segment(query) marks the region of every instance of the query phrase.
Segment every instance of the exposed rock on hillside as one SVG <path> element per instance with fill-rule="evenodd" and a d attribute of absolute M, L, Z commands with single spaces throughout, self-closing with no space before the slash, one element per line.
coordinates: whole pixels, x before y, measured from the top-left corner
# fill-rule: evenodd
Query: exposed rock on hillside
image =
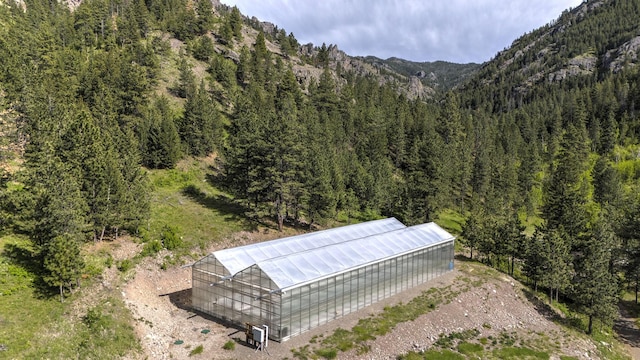
<path fill-rule="evenodd" d="M 559 70 L 548 75 L 549 82 L 557 81 L 561 81 L 568 77 L 583 75 L 589 75 L 593 73 L 596 67 L 597 61 L 597 57 L 593 55 L 583 55 L 570 59 L 566 67 Z"/>
<path fill-rule="evenodd" d="M 626 66 L 635 66 L 638 61 L 638 51 L 640 48 L 640 36 L 637 36 L 616 49 L 609 50 L 605 55 L 603 60 L 604 66 L 614 73 L 621 71 Z"/>

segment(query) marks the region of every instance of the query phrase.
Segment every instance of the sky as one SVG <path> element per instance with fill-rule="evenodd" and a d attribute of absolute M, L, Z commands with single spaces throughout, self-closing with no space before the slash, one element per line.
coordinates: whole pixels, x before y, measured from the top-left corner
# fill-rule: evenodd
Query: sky
<path fill-rule="evenodd" d="M 519 37 L 557 19 L 564 10 L 578 6 L 583 0 L 220 0 L 224 5 L 237 6 L 243 15 L 270 22 L 289 33 L 293 33 L 300 44 L 312 43 L 317 46 L 334 44 L 351 56 L 363 56 L 372 55 L 384 59 L 395 57 L 418 62 L 442 60 L 457 63 L 481 63 L 489 60 Z"/>

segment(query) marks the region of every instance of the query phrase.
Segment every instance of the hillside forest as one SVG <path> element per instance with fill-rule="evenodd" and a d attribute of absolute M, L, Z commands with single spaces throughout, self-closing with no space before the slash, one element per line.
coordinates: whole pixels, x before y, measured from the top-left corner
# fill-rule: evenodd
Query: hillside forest
<path fill-rule="evenodd" d="M 617 315 L 619 298 L 626 288 L 637 294 L 640 277 L 640 74 L 632 56 L 612 67 L 612 54 L 637 36 L 640 25 L 640 0 L 588 1 L 549 24 L 522 36 L 480 68 L 468 80 L 427 97 L 415 97 L 399 89 L 399 82 L 384 82 L 375 74 L 363 75 L 342 66 L 324 44 L 305 52 L 292 33 L 243 16 L 237 9 L 203 0 L 87 0 L 74 7 L 59 1 L 0 1 L 0 110 L 3 171 L 0 195 L 0 222 L 2 233 L 23 236 L 30 242 L 37 275 L 62 300 L 78 287 L 78 280 L 86 271 L 81 249 L 87 244 L 114 239 L 126 234 L 145 242 L 157 235 L 149 234 L 153 185 L 149 176 L 162 169 L 173 169 L 181 160 L 214 158 L 207 179 L 226 194 L 248 223 L 265 224 L 275 229 L 315 229 L 349 222 L 392 216 L 409 225 L 457 217 L 460 249 L 472 258 L 524 278 L 552 300 L 564 302 L 589 318 L 584 331 L 592 333 L 594 321 L 608 326 Z M 317 76 L 301 78 L 299 68 L 312 69 Z"/>

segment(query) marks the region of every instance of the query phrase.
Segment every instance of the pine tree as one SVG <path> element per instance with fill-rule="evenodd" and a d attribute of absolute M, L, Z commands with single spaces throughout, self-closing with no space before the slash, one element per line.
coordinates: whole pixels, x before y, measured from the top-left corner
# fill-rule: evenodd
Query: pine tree
<path fill-rule="evenodd" d="M 242 15 L 236 5 L 232 9 L 228 20 L 233 33 L 234 39 L 235 37 L 237 41 L 242 41 Z"/>
<path fill-rule="evenodd" d="M 621 190 L 623 187 L 618 171 L 612 167 L 606 157 L 601 156 L 597 160 L 593 170 L 594 200 L 603 206 L 611 205 L 612 206 L 620 206 L 622 197 Z"/>
<path fill-rule="evenodd" d="M 178 61 L 179 80 L 175 87 L 175 92 L 177 96 L 184 98 L 189 98 L 193 96 L 197 88 L 194 75 L 192 71 L 191 66 L 187 59 L 186 55 L 181 54 Z"/>
<path fill-rule="evenodd" d="M 532 237 L 526 244 L 525 251 L 525 259 L 522 270 L 529 280 L 533 285 L 536 292 L 538 291 L 538 285 L 541 284 L 545 274 L 545 256 L 544 252 L 545 246 L 545 233 L 541 228 L 537 228 Z"/>
<path fill-rule="evenodd" d="M 625 276 L 635 289 L 635 302 L 638 303 L 638 294 L 640 287 L 640 201 L 636 198 L 632 203 L 628 205 L 624 212 L 622 222 L 618 234 L 622 241 L 624 270 Z"/>
<path fill-rule="evenodd" d="M 58 287 L 60 294 L 60 301 L 64 302 L 64 287 L 71 289 L 73 282 L 79 280 L 84 264 L 80 251 L 80 246 L 77 240 L 72 236 L 68 234 L 63 234 L 55 237 L 48 243 L 45 250 L 44 265 L 45 274 L 43 276 L 44 281 L 49 285 Z"/>
<path fill-rule="evenodd" d="M 587 211 L 587 193 L 586 184 L 583 176 L 587 156 L 586 139 L 581 131 L 572 124 L 569 124 L 563 139 L 560 151 L 555 164 L 545 188 L 544 199 L 545 203 L 542 209 L 543 216 L 550 230 L 563 227 L 571 239 L 577 241 L 578 237 L 586 228 L 588 216 Z"/>
<path fill-rule="evenodd" d="M 196 12 L 198 17 L 197 21 L 198 29 L 199 34 L 202 35 L 213 29 L 214 22 L 215 20 L 213 15 L 214 9 L 211 0 L 196 0 Z"/>
<path fill-rule="evenodd" d="M 523 260 L 526 252 L 526 237 L 524 233 L 525 228 L 520 221 L 517 213 L 512 213 L 507 219 L 505 223 L 504 232 L 508 236 L 509 240 L 507 249 L 507 253 L 510 259 L 510 275 L 514 277 L 515 265 L 515 260 L 519 259 Z"/>
<path fill-rule="evenodd" d="M 484 216 L 476 211 L 472 211 L 470 215 L 466 220 L 464 225 L 462 227 L 461 239 L 460 240 L 465 246 L 469 248 L 470 252 L 470 259 L 473 259 L 474 250 L 478 248 L 479 244 L 482 240 L 482 235 L 484 230 L 482 228 L 480 219 Z"/>
<path fill-rule="evenodd" d="M 572 298 L 588 317 L 587 334 L 592 333 L 594 319 L 599 319 L 607 323 L 611 322 L 617 315 L 618 292 L 617 279 L 610 271 L 611 256 L 614 245 L 614 235 L 602 214 L 589 235 L 575 261 L 575 274 L 572 281 Z"/>
<path fill-rule="evenodd" d="M 572 256 L 570 251 L 571 247 L 570 241 L 568 235 L 562 227 L 549 229 L 543 226 L 540 230 L 542 237 L 541 255 L 543 260 L 543 264 L 544 274 L 541 282 L 549 288 L 549 302 L 553 301 L 554 297 L 554 289 L 555 291 L 555 299 L 558 300 L 559 292 L 566 291 L 569 287 L 573 271 L 573 267 Z"/>
<path fill-rule="evenodd" d="M 160 97 L 155 99 L 145 110 L 143 114 L 143 120 L 141 134 L 141 152 L 144 165 L 151 168 L 173 168 L 180 157 L 180 139 L 168 101 L 165 97 Z"/>
<path fill-rule="evenodd" d="M 212 152 L 220 142 L 222 130 L 222 126 L 219 115 L 205 87 L 203 80 L 200 85 L 193 95 L 187 98 L 183 118 L 180 124 L 179 131 L 182 141 L 186 146 L 189 154 L 196 156 L 204 156 Z"/>
<path fill-rule="evenodd" d="M 89 228 L 89 223 L 87 203 L 80 190 L 80 184 L 75 180 L 80 177 L 77 170 L 63 163 L 57 158 L 50 156 L 34 160 L 33 158 L 27 165 L 29 167 L 27 184 L 37 200 L 33 216 L 35 221 L 31 237 L 39 252 L 44 256 L 51 241 L 58 236 L 67 235 L 80 239 L 85 238 Z"/>

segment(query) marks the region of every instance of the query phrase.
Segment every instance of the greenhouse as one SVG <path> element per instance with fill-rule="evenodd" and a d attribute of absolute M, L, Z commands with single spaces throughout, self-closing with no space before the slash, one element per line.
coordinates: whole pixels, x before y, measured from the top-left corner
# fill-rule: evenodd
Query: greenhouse
<path fill-rule="evenodd" d="M 453 269 L 454 237 L 433 222 L 409 227 L 392 218 L 352 225 L 217 251 L 196 262 L 192 267 L 192 307 L 196 310 L 243 327 L 247 324 L 269 326 L 269 339 L 283 341 L 425 282 Z"/>

